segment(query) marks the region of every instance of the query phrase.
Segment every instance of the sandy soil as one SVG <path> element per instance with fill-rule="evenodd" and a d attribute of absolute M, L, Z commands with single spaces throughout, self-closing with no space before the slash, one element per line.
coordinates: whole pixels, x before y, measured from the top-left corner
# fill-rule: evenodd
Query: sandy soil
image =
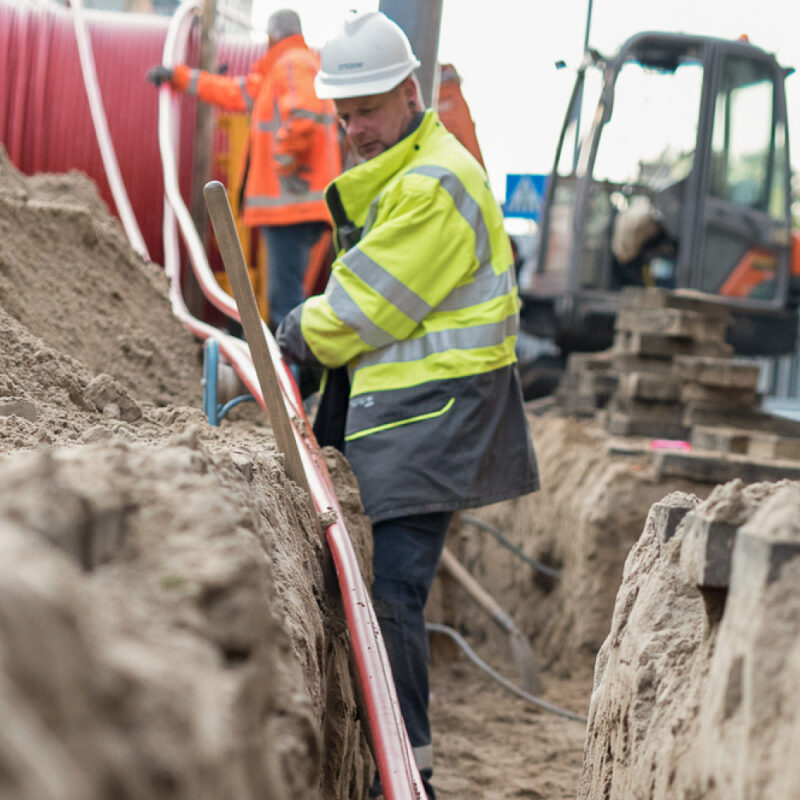
<path fill-rule="evenodd" d="M 339 603 L 327 586 L 320 525 L 286 476 L 265 416 L 252 408 L 214 429 L 200 412 L 201 348 L 171 315 L 163 271 L 137 257 L 99 200 L 94 186 L 80 175 L 21 177 L 0 154 L 0 578 L 0 796 L 12 800 L 106 800 L 174 798 L 347 798 L 365 794 L 372 766 L 351 680 L 347 635 Z M 340 501 L 364 570 L 368 572 L 369 528 L 347 463 L 328 453 Z"/>
<path fill-rule="evenodd" d="M 79 175 L 22 177 L 0 152 L 0 717 L 14 724 L 0 726 L 0 796 L 14 800 L 210 800 L 363 798 L 373 769 L 350 671 L 348 642 L 341 610 L 327 583 L 319 527 L 283 470 L 266 417 L 255 406 L 239 406 L 217 429 L 209 426 L 200 410 L 201 348 L 170 314 L 163 272 L 134 254 L 91 183 Z M 703 499 L 712 488 L 656 479 L 642 457 L 609 456 L 604 432 L 573 420 L 542 416 L 531 419 L 544 487 L 534 495 L 473 512 L 530 557 L 560 571 L 558 580 L 543 576 L 460 514 L 449 533 L 448 548 L 512 616 L 533 647 L 547 702 L 583 715 L 589 714 L 595 656 L 608 634 L 626 555 L 640 535 L 651 504 L 676 490 Z M 438 635 L 433 637 L 432 704 L 438 795 L 444 799 L 576 798 L 582 771 L 585 725 L 542 710 L 504 690 Z M 441 575 L 434 587 L 428 618 L 458 629 L 480 656 L 513 681 L 517 677 L 507 635 L 471 603 L 453 580 Z M 331 451 L 326 456 L 367 581 L 370 553 L 369 528 L 349 466 Z"/>
<path fill-rule="evenodd" d="M 200 347 L 170 314 L 163 273 L 133 254 L 90 183 L 80 175 L 23 177 L 2 157 L 0 165 L 0 465 L 4 476 L 0 502 L 0 543 L 8 552 L 0 591 L 16 595 L 15 608 L 39 607 L 38 625 L 58 629 L 50 615 L 63 606 L 78 626 L 59 646 L 83 653 L 78 661 L 107 682 L 125 680 L 143 700 L 121 715 L 102 712 L 108 700 L 90 681 L 78 715 L 67 713 L 33 739 L 47 753 L 75 739 L 81 713 L 102 717 L 86 743 L 72 747 L 72 768 L 55 760 L 50 780 L 64 782 L 63 797 L 104 797 L 104 783 L 122 785 L 135 797 L 134 767 L 155 775 L 148 797 L 161 797 L 170 785 L 176 796 L 246 797 L 267 785 L 289 784 L 293 797 L 360 797 L 372 768 L 354 706 L 341 616 L 324 598 L 318 546 L 279 464 L 268 423 L 255 407 L 240 406 L 219 429 L 208 427 L 200 410 Z M 442 797 L 571 797 L 578 783 L 583 725 L 544 713 L 506 692 L 451 649 L 434 647 L 432 715 L 437 733 L 437 782 Z M 4 786 L 3 796 L 30 800 L 49 797 L 23 742 L 0 739 L 0 764 L 23 763 Z M 330 452 L 327 457 L 368 577 L 368 528 L 347 464 Z M 548 684 L 548 699 L 584 713 L 589 706 L 590 658 L 579 669 Z M 0 676 L 14 673 L 13 664 L 48 663 L 53 647 L 31 641 L 24 628 L 15 650 L 0 662 Z M 249 715 L 226 748 L 205 739 L 204 728 L 226 731 L 226 717 L 243 703 L 262 708 L 263 723 Z M 35 720 L 43 713 L 43 698 L 10 680 L 7 694 Z M 254 767 L 245 738 L 263 741 L 278 732 L 282 744 Z M 122 744 L 127 736 L 139 759 L 112 759 L 101 744 L 104 736 Z M 59 590 L 36 600 L 40 568 L 60 573 Z M 482 655 L 514 677 L 506 651 L 487 645 Z M 183 745 L 160 754 L 157 744 L 177 725 Z M 191 712 L 199 688 L 222 700 L 201 712 Z M 13 559 L 34 552 L 37 569 L 19 574 Z M 69 685 L 76 675 L 56 677 L 43 669 L 39 682 Z M 252 678 L 254 663 L 273 675 L 266 688 Z M 17 635 L 20 626 L 0 619 L 0 638 Z M 99 776 L 96 781 L 80 778 L 84 760 Z M 217 768 L 223 773 L 205 788 L 199 780 Z M 153 672 L 172 676 L 164 686 Z"/>
<path fill-rule="evenodd" d="M 436 768 L 434 778 L 438 796 L 446 800 L 511 800 L 515 798 L 575 798 L 581 769 L 585 729 L 584 724 L 545 712 L 508 692 L 466 660 L 435 662 L 432 674 L 431 720 L 434 728 Z M 587 711 L 592 677 L 586 675 L 565 680 L 553 679 L 546 672 L 548 702 L 584 715 Z M 511 664 L 504 662 L 503 674 L 512 680 L 516 677 Z"/>

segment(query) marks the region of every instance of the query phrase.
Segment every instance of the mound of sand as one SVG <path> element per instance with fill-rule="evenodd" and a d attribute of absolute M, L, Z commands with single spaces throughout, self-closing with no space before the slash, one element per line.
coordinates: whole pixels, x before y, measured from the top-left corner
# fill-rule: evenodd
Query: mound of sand
<path fill-rule="evenodd" d="M 785 481 L 744 486 L 739 480 L 717 487 L 704 503 L 694 496 L 675 493 L 653 508 L 639 540 L 627 559 L 610 632 L 598 656 L 579 798 L 626 798 L 630 797 L 732 799 L 794 797 L 800 784 L 800 766 L 793 756 L 799 746 L 800 710 L 796 689 L 800 671 L 800 598 L 796 589 L 800 580 L 800 483 Z"/>
<path fill-rule="evenodd" d="M 296 486 L 287 480 L 265 416 L 210 427 L 200 411 L 200 347 L 172 316 L 162 272 L 133 253 L 90 182 L 80 175 L 23 177 L 0 155 L 0 496 L 0 795 L 11 800 L 83 800 L 362 797 L 372 769 L 350 675 L 346 629 L 336 597 L 327 589 L 319 520 L 310 516 Z M 351 536 L 367 570 L 369 525 L 362 512 L 354 479 L 343 459 L 327 454 Z"/>

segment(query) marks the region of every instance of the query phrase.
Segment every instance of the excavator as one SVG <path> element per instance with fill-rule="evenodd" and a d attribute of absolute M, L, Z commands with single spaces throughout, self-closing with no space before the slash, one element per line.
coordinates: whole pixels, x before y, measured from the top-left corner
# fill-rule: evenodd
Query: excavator
<path fill-rule="evenodd" d="M 580 65 L 559 139 L 541 214 L 537 252 L 530 266 L 520 272 L 522 331 L 552 346 L 543 356 L 520 363 L 527 397 L 542 396 L 553 389 L 565 357 L 571 352 L 604 350 L 610 346 L 622 287 L 655 286 L 710 294 L 733 312 L 726 339 L 738 354 L 773 356 L 795 351 L 800 293 L 800 233 L 792 230 L 785 79 L 792 72 L 744 37 L 734 41 L 689 34 L 645 32 L 630 37 L 612 59 L 590 49 Z"/>

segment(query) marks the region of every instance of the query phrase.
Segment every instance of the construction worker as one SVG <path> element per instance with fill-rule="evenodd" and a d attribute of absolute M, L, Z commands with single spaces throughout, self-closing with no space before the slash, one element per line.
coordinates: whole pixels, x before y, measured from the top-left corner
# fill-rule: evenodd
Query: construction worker
<path fill-rule="evenodd" d="M 334 108 L 330 100 L 320 100 L 314 92 L 313 81 L 319 66 L 318 56 L 304 43 L 299 16 L 294 11 L 286 9 L 274 12 L 268 19 L 268 51 L 262 58 L 253 64 L 247 76 L 230 77 L 192 69 L 183 64 L 173 67 L 155 66 L 148 72 L 147 79 L 158 87 L 166 81 L 177 90 L 195 94 L 201 100 L 231 111 L 251 112 L 249 147 L 244 185 L 244 224 L 261 228 L 268 255 L 270 323 L 275 328 L 289 311 L 303 301 L 303 278 L 308 264 L 310 250 L 330 224 L 323 193 L 328 183 L 342 171 Z"/>
<path fill-rule="evenodd" d="M 373 522 L 374 558 L 373 602 L 390 660 L 401 709 L 428 797 L 432 798 L 433 749 L 428 714 L 428 649 L 423 612 L 453 512 L 512 498 L 538 489 L 539 479 L 515 364 L 518 305 L 511 250 L 500 210 L 478 163 L 443 126 L 434 110 L 422 110 L 413 73 L 419 64 L 402 30 L 381 12 L 351 13 L 321 51 L 321 68 L 315 83 L 318 96 L 333 99 L 340 122 L 361 162 L 335 179 L 325 192 L 339 250 L 324 295 L 311 297 L 287 316 L 276 335 L 286 361 L 332 369 L 320 407 L 321 414 L 334 375 L 340 387 L 348 384 L 342 446 L 358 480 L 365 509 Z"/>

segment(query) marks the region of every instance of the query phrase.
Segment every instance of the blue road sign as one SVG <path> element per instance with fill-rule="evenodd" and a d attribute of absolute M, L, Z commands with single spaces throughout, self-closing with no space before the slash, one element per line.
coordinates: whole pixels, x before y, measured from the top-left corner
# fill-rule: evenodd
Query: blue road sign
<path fill-rule="evenodd" d="M 506 201 L 503 206 L 503 212 L 506 217 L 519 217 L 538 221 L 544 201 L 547 180 L 548 176 L 539 174 L 507 174 L 506 179 Z"/>

